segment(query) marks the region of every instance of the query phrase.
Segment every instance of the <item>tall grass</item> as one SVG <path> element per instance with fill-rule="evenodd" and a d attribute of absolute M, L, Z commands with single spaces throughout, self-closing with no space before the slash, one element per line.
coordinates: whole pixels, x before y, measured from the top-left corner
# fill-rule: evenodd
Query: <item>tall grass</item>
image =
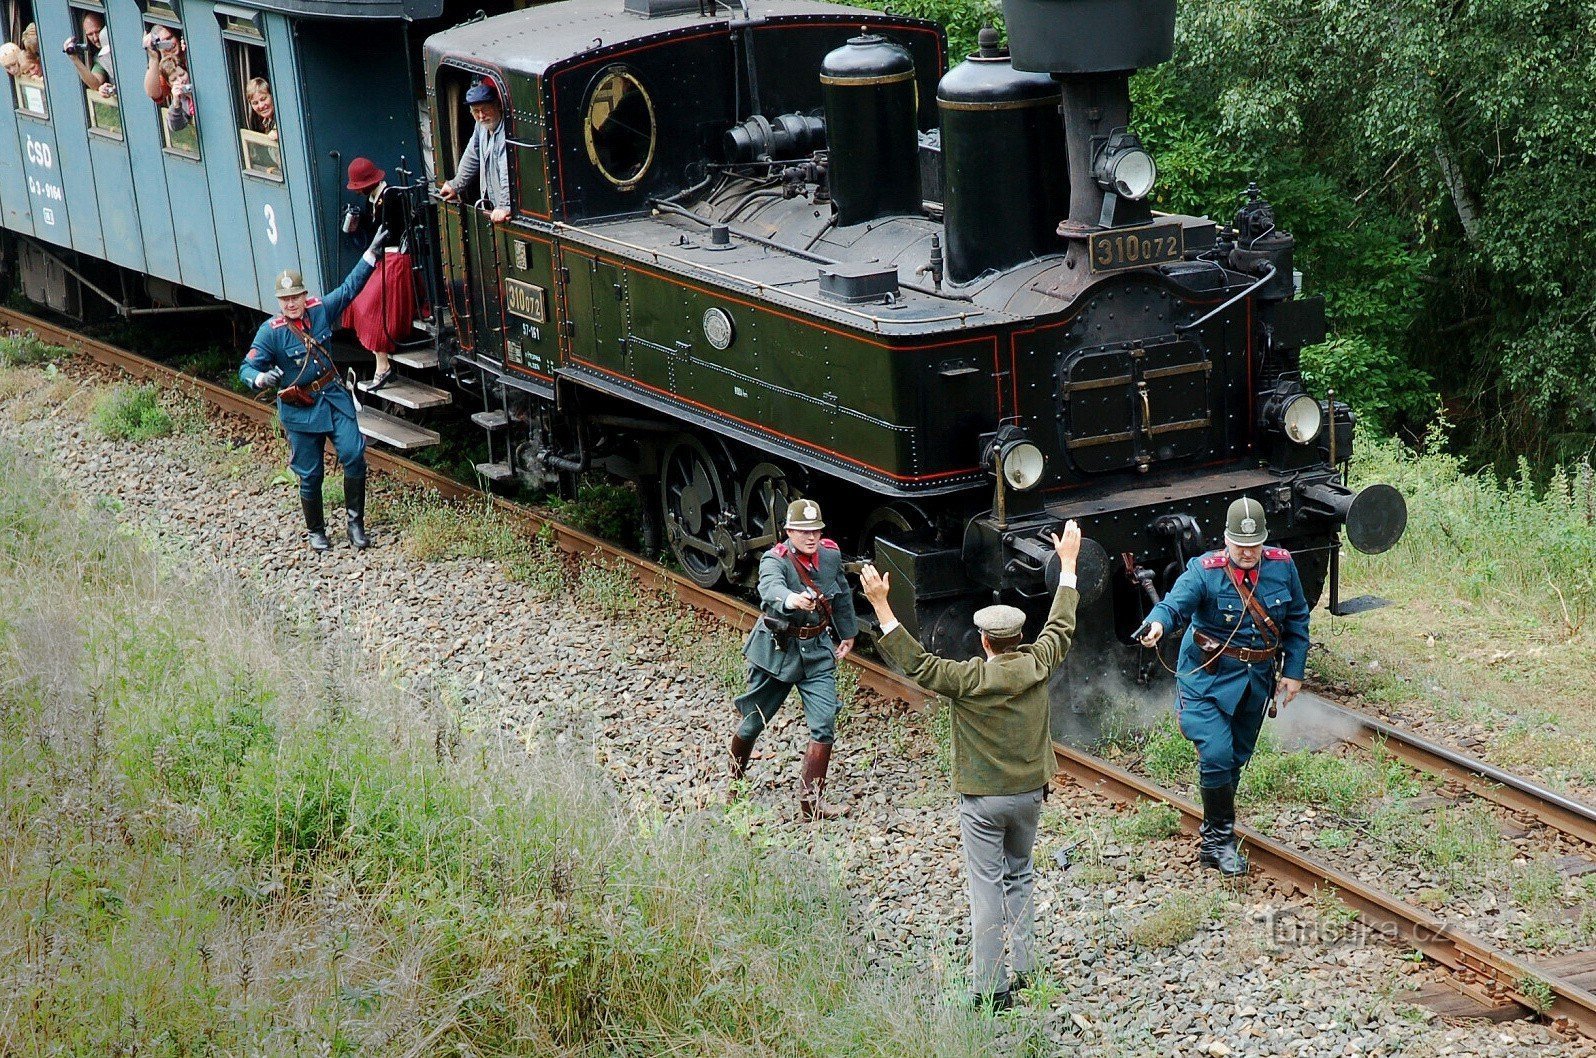
<path fill-rule="evenodd" d="M 532 761 L 496 742 L 474 742 L 438 704 L 371 680 L 347 651 L 304 643 L 257 615 L 271 612 L 233 582 L 193 583 L 165 574 L 124 535 L 0 451 L 0 984 L 0 1053 L 433 1055 L 970 1055 L 994 1053 L 990 1027 L 917 982 L 867 973 L 846 899 L 808 859 L 747 841 L 717 814 L 670 823 L 634 818 L 594 768 L 546 753 Z"/>
<path fill-rule="evenodd" d="M 1394 440 L 1360 439 L 1354 470 L 1357 482 L 1389 482 L 1408 498 L 1409 522 L 1402 544 L 1384 555 L 1354 558 L 1360 576 L 1384 584 L 1399 584 L 1427 592 L 1444 591 L 1464 600 L 1527 610 L 1571 634 L 1580 630 L 1596 603 L 1596 472 L 1589 459 L 1557 468 L 1543 485 L 1532 480 L 1527 463 L 1521 461 L 1518 476 L 1504 479 L 1489 471 L 1470 471 L 1445 449 L 1443 432 L 1436 430 L 1421 453 Z"/>

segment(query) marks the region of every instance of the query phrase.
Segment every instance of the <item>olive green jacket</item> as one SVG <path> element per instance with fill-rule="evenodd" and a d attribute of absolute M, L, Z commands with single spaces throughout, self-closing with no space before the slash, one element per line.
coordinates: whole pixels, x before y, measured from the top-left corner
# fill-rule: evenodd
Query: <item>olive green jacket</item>
<path fill-rule="evenodd" d="M 995 657 L 955 661 L 932 656 L 900 624 L 881 640 L 880 649 L 922 688 L 952 700 L 953 785 L 957 792 L 968 795 L 1005 795 L 1031 792 L 1048 784 L 1057 769 L 1051 745 L 1048 681 L 1068 653 L 1075 627 L 1078 593 L 1074 588 L 1059 587 L 1046 622 L 1036 641 Z"/>
<path fill-rule="evenodd" d="M 832 604 L 835 637 L 823 634 L 807 640 L 791 639 L 785 649 L 780 649 L 775 638 L 762 622 L 756 625 L 745 642 L 744 655 L 751 664 L 786 682 L 796 683 L 807 677 L 820 675 L 836 666 L 834 652 L 840 640 L 855 638 L 858 628 L 852 589 L 842 569 L 842 557 L 835 543 L 823 539 L 819 553 L 818 573 L 813 579 Z M 788 558 L 788 545 L 780 543 L 762 557 L 759 568 L 758 590 L 762 612 L 804 626 L 813 626 L 822 620 L 818 613 L 787 609 L 786 602 L 789 594 L 805 592 L 805 586 Z"/>

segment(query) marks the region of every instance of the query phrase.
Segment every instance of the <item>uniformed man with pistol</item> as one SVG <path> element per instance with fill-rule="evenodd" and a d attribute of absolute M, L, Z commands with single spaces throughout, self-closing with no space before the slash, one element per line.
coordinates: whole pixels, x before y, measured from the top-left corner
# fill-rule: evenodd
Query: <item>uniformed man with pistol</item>
<path fill-rule="evenodd" d="M 329 550 L 322 494 L 325 442 L 331 437 L 344 472 L 348 536 L 352 546 L 362 550 L 371 544 L 364 525 L 366 483 L 365 440 L 359 428 L 355 403 L 340 379 L 327 343 L 343 313 L 373 273 L 377 254 L 387 237 L 387 228 L 379 228 L 369 248 L 339 288 L 319 298 L 309 296 L 299 272 L 286 269 L 273 284 L 281 312 L 261 325 L 238 372 L 245 383 L 263 392 L 277 386 L 277 410 L 290 446 L 290 467 L 298 477 L 301 504 L 310 546 L 317 551 Z"/>
<path fill-rule="evenodd" d="M 1233 501 L 1227 514 L 1224 549 L 1193 558 L 1162 601 L 1153 608 L 1139 634 L 1143 645 L 1155 648 L 1165 630 L 1188 623 L 1178 656 L 1176 707 L 1180 730 L 1197 750 L 1203 812 L 1199 848 L 1199 861 L 1229 877 L 1246 874 L 1249 865 L 1237 848 L 1235 796 L 1243 768 L 1253 755 L 1266 712 L 1290 702 L 1301 689 L 1309 643 L 1309 609 L 1291 553 L 1282 548 L 1264 546 L 1268 533 L 1264 508 L 1258 500 L 1246 497 Z"/>
<path fill-rule="evenodd" d="M 844 575 L 841 555 L 836 543 L 823 537 L 824 523 L 818 502 L 801 498 L 789 504 L 785 522 L 786 542 L 775 545 L 760 561 L 758 584 L 762 616 L 746 640 L 743 651 L 749 665 L 748 690 L 734 700 L 743 718 L 730 743 L 731 798 L 736 799 L 758 737 L 795 686 L 803 703 L 810 739 L 803 759 L 799 808 L 804 821 L 838 818 L 847 809 L 826 802 L 823 796 L 835 736 L 834 725 L 838 705 L 836 668 L 853 648 L 857 626 L 852 590 Z"/>

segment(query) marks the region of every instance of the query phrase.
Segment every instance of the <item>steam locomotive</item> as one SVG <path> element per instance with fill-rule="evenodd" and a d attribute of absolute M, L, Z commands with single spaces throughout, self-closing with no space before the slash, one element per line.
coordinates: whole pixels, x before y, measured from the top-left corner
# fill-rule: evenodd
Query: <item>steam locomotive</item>
<path fill-rule="evenodd" d="M 1154 667 L 1128 636 L 1190 556 L 1216 545 L 1227 504 L 1245 494 L 1265 504 L 1275 543 L 1293 550 L 1311 600 L 1332 580 L 1342 534 L 1367 553 L 1393 547 L 1406 525 L 1402 496 L 1383 485 L 1354 494 L 1343 483 L 1355 436 L 1351 408 L 1305 391 L 1298 351 L 1326 334 L 1322 300 L 1301 296 L 1292 240 L 1257 187 L 1227 222 L 1151 210 L 1158 168 L 1130 121 L 1129 75 L 1172 56 L 1175 0 L 1005 0 L 1011 52 L 985 31 L 979 51 L 945 71 L 946 36 L 932 22 L 807 0 L 566 0 L 468 21 L 425 37 L 418 74 L 380 19 L 442 18 L 442 0 L 215 4 L 234 32 L 254 7 L 269 15 L 261 39 L 281 48 L 342 47 L 327 22 L 363 12 L 362 77 L 384 90 L 340 97 L 341 118 L 297 132 L 285 107 L 275 180 L 245 179 L 249 194 L 324 187 L 338 159 L 427 143 L 430 179 L 417 178 L 419 271 L 437 309 L 413 369 L 482 408 L 470 417 L 488 439 L 484 478 L 546 489 L 596 471 L 637 482 L 659 542 L 703 586 L 748 585 L 791 497 L 819 498 L 841 547 L 891 572 L 896 613 L 935 650 L 970 652 L 970 612 L 996 598 L 1039 611 L 1055 575 L 1044 533 L 1071 517 L 1083 526 L 1082 627 L 1111 630 L 1099 646 L 1145 679 Z M 465 92 L 485 79 L 504 101 L 514 215 L 498 225 L 478 203 L 441 201 L 425 191 L 451 172 L 472 127 Z M 308 279 L 336 282 L 349 250 L 337 241 L 337 197 L 284 203 Z M 272 307 L 258 279 L 198 286 L 224 302 Z M 421 121 L 404 128 L 404 84 L 425 94 Z M 262 275 L 287 263 L 274 231 Z M 277 19 L 317 22 L 292 34 L 271 29 Z M 0 182 L 8 229 L 17 212 Z M 330 75 L 297 78 L 305 94 Z M 196 75 L 204 136 L 206 83 Z"/>

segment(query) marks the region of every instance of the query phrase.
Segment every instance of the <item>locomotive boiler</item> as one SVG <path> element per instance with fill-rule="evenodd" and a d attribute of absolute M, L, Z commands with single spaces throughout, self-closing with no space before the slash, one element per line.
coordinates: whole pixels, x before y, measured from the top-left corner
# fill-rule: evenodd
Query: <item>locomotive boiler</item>
<path fill-rule="evenodd" d="M 1298 351 L 1326 334 L 1322 300 L 1300 296 L 1291 238 L 1256 187 L 1228 222 L 1152 211 L 1157 164 L 1134 131 L 1127 87 L 1131 72 L 1171 57 L 1174 0 L 1007 0 L 1011 53 L 986 30 L 980 50 L 943 73 L 944 36 L 930 23 L 802 0 L 768 0 L 728 11 L 677 0 L 568 0 L 442 32 L 425 46 L 440 172 L 467 131 L 458 100 L 473 78 L 491 79 L 510 102 L 516 218 L 494 227 L 479 209 L 444 207 L 446 285 L 454 294 L 456 366 L 479 383 L 498 457 L 484 472 L 541 486 L 598 467 L 640 482 L 664 542 L 689 576 L 705 585 L 746 582 L 791 497 L 822 498 L 841 546 L 892 573 L 895 610 L 935 649 L 967 650 L 970 611 L 993 600 L 1037 603 L 1049 593 L 1047 530 L 1073 517 L 1084 529 L 1082 627 L 1104 629 L 1130 660 L 1129 633 L 1191 555 L 1217 544 L 1226 505 L 1245 494 L 1266 505 L 1275 543 L 1294 550 L 1310 599 L 1320 594 L 1344 525 L 1354 546 L 1373 552 L 1393 546 L 1406 523 L 1402 497 L 1384 485 L 1354 495 L 1342 483 L 1355 432 L 1351 409 L 1305 391 Z"/>

